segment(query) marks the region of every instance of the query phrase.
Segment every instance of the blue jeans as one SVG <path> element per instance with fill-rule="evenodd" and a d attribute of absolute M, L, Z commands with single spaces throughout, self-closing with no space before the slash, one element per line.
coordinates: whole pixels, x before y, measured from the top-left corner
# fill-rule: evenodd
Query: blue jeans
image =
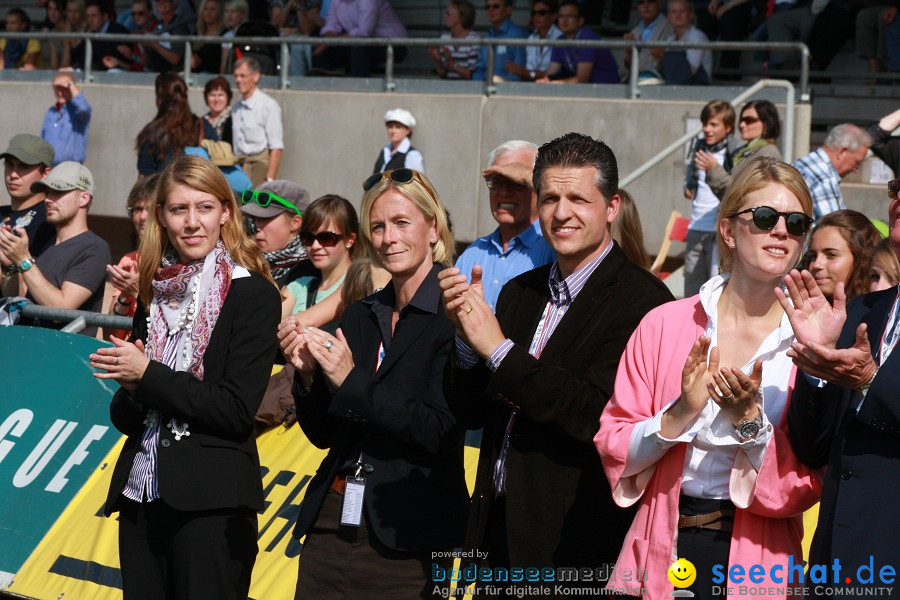
<path fill-rule="evenodd" d="M 715 232 L 700 231 L 688 229 L 686 237 L 686 244 L 684 268 L 684 297 L 688 298 L 697 294 L 704 283 L 713 276 L 712 272 L 716 239 Z"/>

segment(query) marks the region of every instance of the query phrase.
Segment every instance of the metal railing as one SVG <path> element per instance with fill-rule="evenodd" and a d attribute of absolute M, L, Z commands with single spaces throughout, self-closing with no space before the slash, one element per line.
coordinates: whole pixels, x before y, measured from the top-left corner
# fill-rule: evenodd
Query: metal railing
<path fill-rule="evenodd" d="M 77 310 L 55 308 L 32 304 L 25 304 L 20 309 L 21 315 L 27 318 L 66 323 L 62 331 L 77 333 L 88 326 L 125 330 L 132 330 L 133 319 L 129 317 Z"/>
<path fill-rule="evenodd" d="M 155 42 L 184 43 L 183 71 L 187 83 L 191 83 L 191 43 L 233 44 L 238 46 L 257 45 L 280 46 L 280 89 L 289 89 L 290 46 L 295 44 L 337 46 L 385 46 L 387 51 L 385 66 L 384 91 L 391 92 L 396 89 L 394 47 L 431 47 L 449 45 L 448 40 L 439 38 L 362 38 L 294 36 L 286 37 L 238 37 L 142 34 L 124 34 L 30 32 L 26 33 L 3 33 L 7 39 L 85 40 L 85 81 L 92 81 L 93 43 L 98 41 L 141 43 Z M 600 48 L 619 49 L 632 54 L 628 83 L 630 99 L 640 98 L 639 73 L 639 55 L 641 48 L 678 50 L 695 49 L 717 51 L 738 51 L 743 50 L 797 52 L 800 56 L 799 98 L 801 102 L 808 102 L 809 68 L 810 52 L 804 43 L 784 42 L 649 42 L 637 40 L 541 40 L 542 47 Z M 467 38 L 462 42 L 467 46 L 486 46 L 488 50 L 484 88 L 484 95 L 493 95 L 497 90 L 493 78 L 495 67 L 495 46 L 521 47 L 534 46 L 536 42 L 527 39 Z"/>

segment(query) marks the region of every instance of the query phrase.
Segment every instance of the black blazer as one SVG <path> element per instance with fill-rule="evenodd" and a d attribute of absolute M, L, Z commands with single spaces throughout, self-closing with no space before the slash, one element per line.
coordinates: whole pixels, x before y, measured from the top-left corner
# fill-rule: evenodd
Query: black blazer
<path fill-rule="evenodd" d="M 831 385 L 820 388 L 813 387 L 802 373 L 798 374 L 788 414 L 789 434 L 795 452 L 804 463 L 815 468 L 827 466 L 817 528 L 812 544 L 810 563 L 831 565 L 835 557 L 841 561 L 842 573 L 854 574 L 860 565 L 868 565 L 870 555 L 874 556 L 876 580 L 880 567 L 886 564 L 900 566 L 900 548 L 895 539 L 900 526 L 900 513 L 897 509 L 900 488 L 900 347 L 895 347 L 876 375 L 858 412 L 860 394 L 854 390 Z M 866 323 L 873 357 L 879 351 L 882 337 L 898 288 L 856 297 L 848 307 L 847 320 L 838 342 L 837 348 L 849 348 L 855 341 L 855 331 L 860 323 Z"/>
<path fill-rule="evenodd" d="M 299 539 L 309 531 L 336 476 L 348 475 L 362 452 L 362 462 L 369 466 L 364 501 L 369 528 L 384 545 L 401 552 L 460 547 L 467 515 L 468 495 L 464 477 L 463 446 L 464 432 L 448 409 L 442 389 L 442 373 L 454 339 L 454 329 L 443 312 L 436 274 L 443 268 L 436 264 L 400 317 L 391 340 L 389 315 L 396 300 L 393 285 L 347 308 L 340 323 L 354 358 L 355 366 L 340 388 L 333 391 L 320 371 L 309 393 L 304 395 L 299 379 L 295 381 L 294 392 L 298 421 L 311 443 L 329 451 L 308 488 L 293 535 Z M 384 335 L 385 358 L 376 372 L 377 352 Z"/>
<path fill-rule="evenodd" d="M 538 360 L 527 352 L 550 295 L 548 281 L 551 265 L 540 267 L 511 280 L 501 291 L 496 310 L 502 329 L 515 344 L 494 374 L 481 362 L 472 369 L 459 369 L 454 355 L 446 367 L 445 392 L 453 412 L 468 429 L 484 428 L 476 481 L 465 545 L 466 549 L 482 549 L 493 492 L 493 472 L 513 404 L 520 409 L 510 439 L 507 466 L 506 523 L 510 565 L 526 567 L 592 567 L 615 562 L 634 513 L 615 506 L 593 439 L 598 429 L 600 415 L 612 393 L 619 360 L 634 329 L 649 310 L 672 299 L 670 292 L 658 279 L 629 260 L 616 244 L 585 284 L 549 340 Z"/>
<path fill-rule="evenodd" d="M 121 388 L 110 404 L 111 419 L 117 429 L 128 436 L 114 470 L 105 509 L 107 516 L 116 510 L 139 447 L 144 428 L 143 421 L 147 409 L 154 408 L 161 412 L 160 444 L 158 448 L 158 483 L 161 498 L 175 510 L 190 511 L 229 508 L 247 508 L 258 511 L 264 509 L 259 460 L 253 430 L 254 416 L 262 400 L 272 367 L 272 358 L 277 344 L 276 331 L 280 316 L 280 296 L 273 284 L 256 274 L 234 279 L 204 355 L 204 381 L 186 372 L 177 372 L 155 361 L 151 361 L 133 396 Z M 177 442 L 165 424 L 173 417 L 188 422 L 190 435 Z M 146 313 L 141 305 L 134 318 L 134 339 L 147 340 Z"/>

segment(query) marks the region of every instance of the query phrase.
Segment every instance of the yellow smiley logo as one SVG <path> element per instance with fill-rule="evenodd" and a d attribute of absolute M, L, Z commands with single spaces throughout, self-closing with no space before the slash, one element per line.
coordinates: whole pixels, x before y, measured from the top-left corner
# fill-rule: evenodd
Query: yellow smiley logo
<path fill-rule="evenodd" d="M 669 568 L 667 573 L 669 581 L 677 588 L 686 588 L 695 582 L 697 573 L 696 569 L 691 562 L 683 558 L 674 562 Z"/>

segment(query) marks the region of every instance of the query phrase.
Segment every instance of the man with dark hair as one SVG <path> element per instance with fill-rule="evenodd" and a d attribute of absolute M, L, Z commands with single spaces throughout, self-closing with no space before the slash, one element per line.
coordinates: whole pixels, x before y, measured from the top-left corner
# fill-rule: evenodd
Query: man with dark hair
<path fill-rule="evenodd" d="M 54 158 L 54 148 L 40 137 L 28 134 L 17 134 L 11 139 L 7 148 L 0 156 L 4 161 L 4 182 L 10 198 L 10 205 L 0 206 L 0 225 L 5 225 L 15 229 L 20 228 L 25 230 L 30 241 L 29 250 L 34 257 L 38 257 L 49 247 L 53 245 L 55 236 L 54 228 L 46 222 L 45 193 L 41 190 L 31 191 L 32 184 L 43 179 L 49 174 Z M 16 266 L 0 252 L 0 263 L 5 270 L 11 273 Z"/>
<path fill-rule="evenodd" d="M 259 62 L 252 58 L 242 58 L 235 63 L 234 69 L 235 84 L 243 98 L 232 108 L 232 122 L 233 150 L 245 172 L 255 187 L 266 181 L 274 181 L 277 176 L 283 151 L 283 133 L 281 107 L 273 98 L 257 88 L 261 77 L 261 67 Z"/>
<path fill-rule="evenodd" d="M 150 42 L 144 45 L 145 53 L 144 58 L 150 70 L 159 73 L 181 70 L 184 53 L 184 43 L 163 41 L 161 42 Z M 190 35 L 190 29 L 184 22 L 177 17 L 173 0 L 156 0 L 155 9 L 159 19 L 152 33 L 163 36 L 176 35 Z"/>
<path fill-rule="evenodd" d="M 528 31 L 512 22 L 512 0 L 487 0 L 485 6 L 490 27 L 486 34 L 487 38 L 515 39 L 528 37 Z M 527 61 L 525 46 L 514 47 L 502 45 L 494 47 L 494 77 L 501 80 L 509 80 L 518 81 L 519 77 L 508 71 L 507 64 L 510 62 L 524 67 Z M 487 46 L 482 46 L 479 53 L 479 57 L 472 78 L 474 80 L 485 80 L 487 73 L 488 50 Z"/>
<path fill-rule="evenodd" d="M 36 39 L 14 39 L 0 38 L 0 69 L 12 69 L 31 70 L 41 67 L 41 42 Z M 6 14 L 6 31 L 12 33 L 25 32 L 31 30 L 31 20 L 27 13 L 19 7 L 13 7 Z"/>
<path fill-rule="evenodd" d="M 585 135 L 570 133 L 539 148 L 532 179 L 538 198 L 538 213 L 544 236 L 557 255 L 557 261 L 514 278 L 501 292 L 495 317 L 484 299 L 480 269 L 474 269 L 470 283 L 457 269 L 444 270 L 440 277 L 446 313 L 457 329 L 457 344 L 445 370 L 444 391 L 454 415 L 468 428 L 484 430 L 465 548 L 480 551 L 488 567 L 593 568 L 615 562 L 633 514 L 615 506 L 592 440 L 598 429 L 599 417 L 612 392 L 619 359 L 633 330 L 649 310 L 673 298 L 663 283 L 629 260 L 610 236 L 609 226 L 616 218 L 620 204 L 616 158 L 608 146 Z M 564 585 L 560 595 L 582 595 L 583 591 Z"/>
<path fill-rule="evenodd" d="M 125 34 L 129 33 L 127 29 L 113 19 L 108 4 L 103 0 L 85 0 L 85 16 L 89 32 L 94 33 Z M 93 43 L 92 62 L 92 70 L 101 71 L 107 70 L 107 64 L 112 64 L 108 57 L 114 58 L 118 64 L 128 64 L 133 53 L 127 41 L 97 41 Z"/>
<path fill-rule="evenodd" d="M 547 71 L 547 77 L 537 80 L 543 82 L 554 81 L 558 83 L 619 83 L 618 67 L 610 50 L 605 48 L 560 48 L 552 49 L 550 64 Z M 602 38 L 591 29 L 585 26 L 580 4 L 577 0 L 565 0 L 559 4 L 558 23 L 564 37 L 571 40 L 597 40 Z"/>

